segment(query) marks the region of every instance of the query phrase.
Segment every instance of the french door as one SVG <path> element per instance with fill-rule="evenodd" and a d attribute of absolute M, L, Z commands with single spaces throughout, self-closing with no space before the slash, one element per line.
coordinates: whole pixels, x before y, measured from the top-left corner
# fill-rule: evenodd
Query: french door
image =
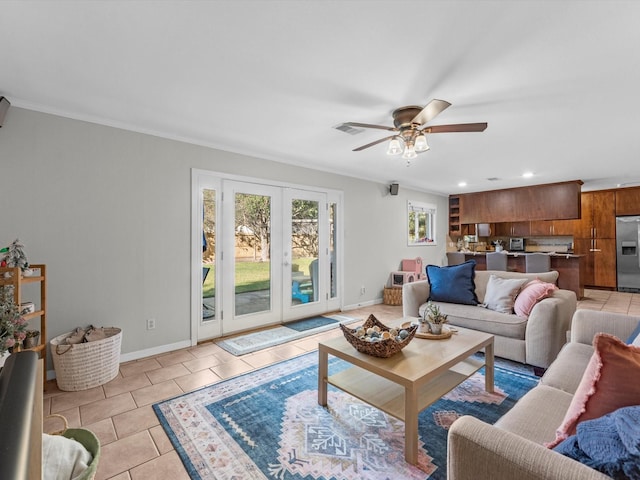
<path fill-rule="evenodd" d="M 192 324 L 196 333 L 191 338 L 196 341 L 327 312 L 339 308 L 339 276 L 337 215 L 340 197 L 331 192 L 310 190 L 296 186 L 267 185 L 235 178 L 217 178 L 207 172 L 193 171 L 194 208 L 193 221 L 194 227 L 192 289 Z"/>

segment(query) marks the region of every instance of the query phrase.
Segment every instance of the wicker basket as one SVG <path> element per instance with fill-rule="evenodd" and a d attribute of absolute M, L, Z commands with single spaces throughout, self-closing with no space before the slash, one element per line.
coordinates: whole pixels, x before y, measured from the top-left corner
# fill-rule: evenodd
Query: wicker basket
<path fill-rule="evenodd" d="M 383 296 L 383 303 L 386 305 L 393 305 L 395 306 L 402 305 L 402 287 L 384 287 Z"/>
<path fill-rule="evenodd" d="M 49 418 L 58 417 L 64 424 L 64 429 L 50 433 L 50 435 L 60 435 L 78 442 L 92 455 L 92 460 L 87 469 L 78 476 L 74 477 L 74 480 L 93 480 L 95 477 L 99 461 L 101 450 L 99 441 L 95 434 L 90 430 L 79 428 L 68 428 L 68 422 L 65 416 L 57 414 L 52 414 L 46 417 Z"/>
<path fill-rule="evenodd" d="M 119 368 L 122 333 L 120 328 L 112 327 L 104 327 L 106 338 L 101 340 L 71 345 L 67 345 L 63 343 L 70 333 L 61 335 L 51 340 L 51 349 L 58 388 L 64 391 L 77 391 L 89 389 L 106 383 L 118 375 Z"/>
<path fill-rule="evenodd" d="M 397 353 L 408 344 L 414 337 L 418 327 L 417 325 L 413 325 L 405 329 L 409 334 L 405 339 L 399 342 L 392 338 L 372 343 L 355 336 L 355 330 L 340 324 L 342 330 L 347 341 L 360 352 L 378 357 L 387 358 Z M 366 321 L 362 325 L 365 329 L 376 326 L 380 327 L 381 331 L 387 331 L 391 329 L 377 320 L 374 315 L 370 315 Z"/>

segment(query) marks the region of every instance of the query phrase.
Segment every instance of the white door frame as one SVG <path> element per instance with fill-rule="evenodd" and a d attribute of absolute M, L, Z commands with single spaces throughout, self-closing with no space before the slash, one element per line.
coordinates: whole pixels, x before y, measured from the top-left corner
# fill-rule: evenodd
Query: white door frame
<path fill-rule="evenodd" d="M 199 341 L 222 336 L 224 318 L 220 318 L 224 288 L 222 277 L 222 268 L 215 268 L 216 282 L 215 317 L 207 321 L 202 320 L 202 240 L 203 214 L 202 189 L 212 189 L 216 191 L 216 248 L 221 245 L 220 229 L 222 224 L 222 198 L 223 180 L 228 180 L 270 186 L 295 189 L 311 192 L 326 193 L 327 203 L 337 205 L 335 268 L 334 274 L 337 287 L 334 297 L 330 296 L 330 279 L 328 274 L 330 267 L 330 259 L 328 252 L 324 251 L 324 260 L 319 260 L 319 268 L 323 270 L 325 281 L 321 288 L 327 300 L 325 306 L 326 310 L 322 312 L 312 312 L 311 308 L 298 310 L 301 316 L 323 313 L 342 309 L 344 268 L 343 247 L 344 243 L 343 204 L 343 191 L 242 176 L 192 168 L 191 183 L 192 194 L 191 237 L 191 344 L 196 345 Z M 223 260 L 219 261 L 216 252 L 216 267 L 221 266 Z"/>

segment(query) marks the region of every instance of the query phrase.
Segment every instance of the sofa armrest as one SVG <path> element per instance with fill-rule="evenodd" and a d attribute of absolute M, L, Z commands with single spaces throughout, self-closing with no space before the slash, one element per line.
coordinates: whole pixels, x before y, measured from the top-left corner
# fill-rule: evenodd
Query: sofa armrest
<path fill-rule="evenodd" d="M 430 285 L 427 279 L 404 284 L 402 288 L 402 294 L 403 316 L 406 317 L 419 317 L 419 307 L 428 300 L 430 292 Z"/>
<path fill-rule="evenodd" d="M 612 334 L 624 341 L 628 338 L 640 321 L 640 317 L 636 316 L 631 316 L 623 314 L 581 309 L 576 312 L 573 318 L 571 329 L 571 341 L 591 345 L 595 334 L 601 332 Z"/>
<path fill-rule="evenodd" d="M 575 292 L 561 289 L 555 291 L 553 295 L 538 302 L 532 309 L 527 323 L 525 336 L 526 342 L 526 363 L 537 367 L 546 368 L 554 361 L 560 350 L 567 340 L 567 332 L 571 327 L 571 322 L 577 306 L 577 300 Z"/>
<path fill-rule="evenodd" d="M 454 422 L 448 431 L 447 480 L 475 480 L 480 479 L 507 480 L 611 480 L 608 476 L 569 458 L 512 433 L 490 425 L 470 416 L 463 416 Z"/>

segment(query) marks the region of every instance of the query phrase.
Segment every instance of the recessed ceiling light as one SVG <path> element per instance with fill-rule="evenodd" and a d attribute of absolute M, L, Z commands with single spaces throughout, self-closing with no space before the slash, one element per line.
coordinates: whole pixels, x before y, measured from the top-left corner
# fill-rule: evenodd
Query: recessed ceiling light
<path fill-rule="evenodd" d="M 463 187 L 467 186 L 467 183 L 463 181 L 459 182 L 458 185 L 459 187 Z"/>
<path fill-rule="evenodd" d="M 522 174 L 523 179 L 524 178 L 529 178 L 534 176 L 533 172 L 526 172 Z"/>

